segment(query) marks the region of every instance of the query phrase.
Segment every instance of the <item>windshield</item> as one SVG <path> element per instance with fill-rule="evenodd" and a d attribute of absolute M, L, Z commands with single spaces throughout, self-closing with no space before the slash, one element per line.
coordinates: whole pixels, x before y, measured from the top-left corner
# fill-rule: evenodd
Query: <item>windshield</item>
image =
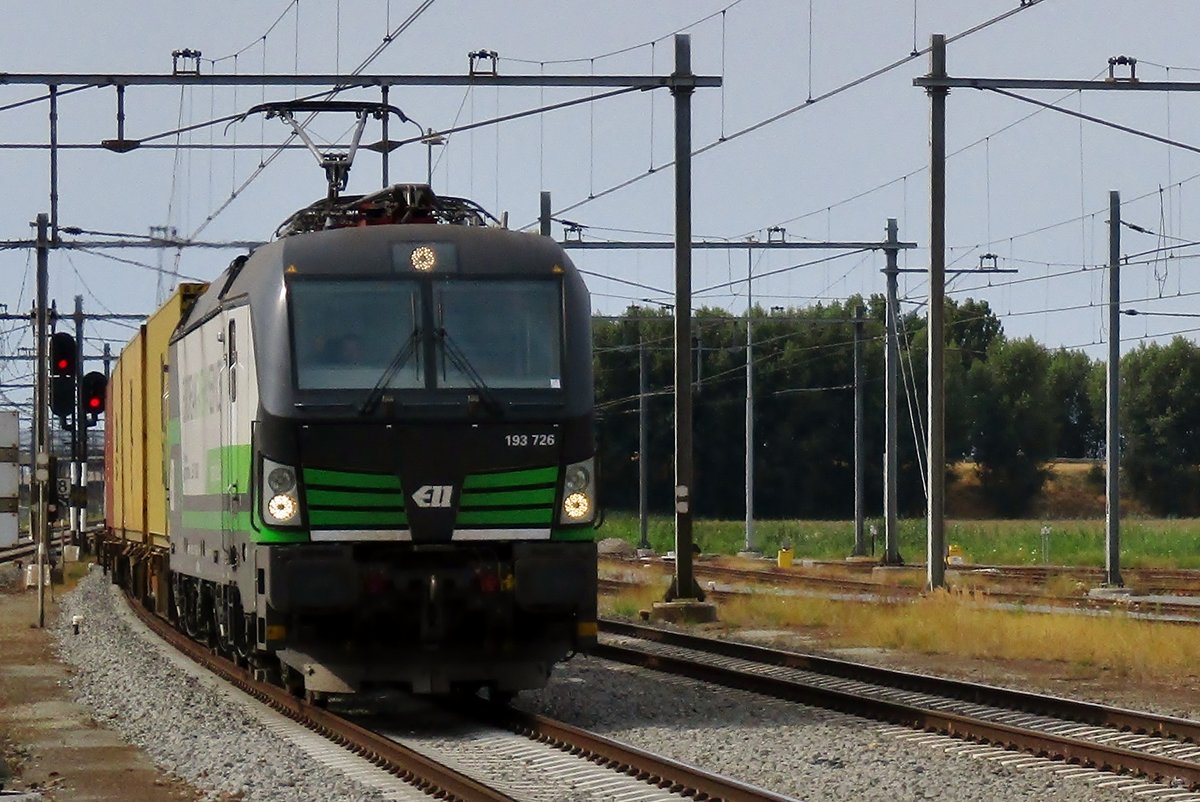
<path fill-rule="evenodd" d="M 437 318 L 437 386 L 447 388 L 467 388 L 475 385 L 470 370 L 489 388 L 556 389 L 561 388 L 561 318 L 560 286 L 557 281 L 497 280 L 470 282 L 458 280 L 434 283 L 434 300 Z"/>
<path fill-rule="evenodd" d="M 371 389 L 412 336 L 417 324 L 419 306 L 419 288 L 415 281 L 390 279 L 375 281 L 316 280 L 294 281 L 289 284 L 293 329 L 293 348 L 298 388 L 303 390 L 326 389 Z M 394 388 L 411 388 L 424 386 L 417 353 L 413 353 L 395 373 L 388 385 Z"/>
<path fill-rule="evenodd" d="M 561 389 L 561 283 L 556 279 L 473 279 L 432 277 L 411 279 L 392 277 L 376 280 L 307 278 L 288 281 L 296 385 L 299 390 L 374 390 L 383 376 L 388 389 L 481 389 Z M 432 366 L 427 366 L 429 352 L 433 354 Z"/>

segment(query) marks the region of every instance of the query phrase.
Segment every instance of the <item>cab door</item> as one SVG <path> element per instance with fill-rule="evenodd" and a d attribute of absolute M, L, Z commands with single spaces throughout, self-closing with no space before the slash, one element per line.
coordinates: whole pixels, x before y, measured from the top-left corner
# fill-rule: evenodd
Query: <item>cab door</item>
<path fill-rule="evenodd" d="M 219 425 L 219 438 L 222 497 L 221 532 L 222 566 L 228 566 L 230 553 L 235 543 L 235 533 L 238 528 L 238 514 L 243 506 L 243 497 L 248 491 L 248 477 L 242 476 L 242 468 L 246 461 L 238 444 L 238 396 L 239 384 L 238 365 L 239 357 L 237 320 L 233 314 L 223 313 L 221 317 L 222 324 L 223 348 L 220 385 L 223 392 Z"/>

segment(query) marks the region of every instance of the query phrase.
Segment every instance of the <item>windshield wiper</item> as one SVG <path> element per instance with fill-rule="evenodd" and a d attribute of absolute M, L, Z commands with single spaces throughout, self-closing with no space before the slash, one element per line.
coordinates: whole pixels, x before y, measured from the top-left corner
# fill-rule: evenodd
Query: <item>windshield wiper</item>
<path fill-rule="evenodd" d="M 464 353 L 454 341 L 444 327 L 438 329 L 438 335 L 443 344 L 444 351 L 450 358 L 456 369 L 468 377 L 479 395 L 480 399 L 484 404 L 495 416 L 499 417 L 503 415 L 503 406 Z"/>
<path fill-rule="evenodd" d="M 408 338 L 396 353 L 364 400 L 359 410 L 360 415 L 372 414 L 379 405 L 388 386 L 398 372 L 408 361 L 412 356 L 420 339 L 420 328 L 414 328 Z"/>

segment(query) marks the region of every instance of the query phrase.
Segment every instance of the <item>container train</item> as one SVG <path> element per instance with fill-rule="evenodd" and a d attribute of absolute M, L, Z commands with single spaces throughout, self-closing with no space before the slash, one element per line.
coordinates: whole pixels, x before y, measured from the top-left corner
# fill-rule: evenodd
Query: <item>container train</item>
<path fill-rule="evenodd" d="M 291 216 L 271 242 L 237 259 L 211 284 L 182 284 L 123 350 L 112 375 L 106 409 L 106 528 L 98 549 L 114 580 L 183 630 L 312 699 L 388 686 L 435 694 L 483 689 L 502 695 L 543 685 L 556 661 L 596 644 L 596 485 L 589 293 L 564 250 L 548 238 L 491 225 L 482 210 L 466 200 L 438 197 L 425 185 L 397 185 L 373 194 L 321 201 Z"/>

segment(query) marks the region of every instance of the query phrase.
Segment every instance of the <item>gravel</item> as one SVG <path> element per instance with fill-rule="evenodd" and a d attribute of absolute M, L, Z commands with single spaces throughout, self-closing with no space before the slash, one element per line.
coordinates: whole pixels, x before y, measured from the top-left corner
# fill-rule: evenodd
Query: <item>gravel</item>
<path fill-rule="evenodd" d="M 0 592 L 9 592 L 19 590 L 23 581 L 23 572 L 16 564 L 12 563 L 0 564 Z"/>
<path fill-rule="evenodd" d="M 1037 799 L 1041 802 L 1098 802 L 1133 799 L 1131 792 L 1099 787 L 1083 778 L 1068 778 L 1052 772 L 1065 766 L 1041 761 L 1041 770 L 1015 769 L 995 759 L 972 758 L 955 752 L 990 750 L 948 738 L 911 733 L 897 737 L 898 728 L 848 715 L 775 700 L 585 656 L 560 667 L 545 690 L 521 696 L 518 706 L 584 727 L 630 744 L 807 801 L 949 799 L 957 800 Z M 1112 782 L 1117 777 L 1090 773 L 1093 781 Z M 901 739 L 916 736 L 921 744 Z M 1021 753 L 1006 753 L 1006 757 L 1016 759 Z M 1127 777 L 1130 787 L 1140 782 Z"/>
<path fill-rule="evenodd" d="M 954 799 L 958 800 L 1037 799 L 1041 802 L 1132 800 L 1132 792 L 1098 785 L 1117 778 L 1092 773 L 1070 778 L 1054 773 L 1064 766 L 1041 761 L 1040 769 L 1017 769 L 994 757 L 995 751 L 942 737 L 898 732 L 897 728 L 847 715 L 770 699 L 588 657 L 579 657 L 559 667 L 546 690 L 522 693 L 517 706 L 591 729 L 622 741 L 804 800 Z M 176 664 L 178 659 L 133 629 L 108 578 L 94 571 L 63 599 L 55 633 L 61 657 L 76 668 L 70 684 L 76 698 L 94 711 L 95 718 L 147 752 L 161 767 L 191 783 L 214 802 L 232 797 L 251 802 L 323 799 L 380 801 L 385 796 L 321 764 L 291 742 L 270 732 L 252 711 L 235 701 L 218 680 L 200 677 Z M 72 616 L 83 616 L 80 635 L 72 635 Z M 992 759 L 965 756 L 991 751 Z"/>
<path fill-rule="evenodd" d="M 76 700 L 90 707 L 98 722 L 113 729 L 146 752 L 160 767 L 192 784 L 214 802 L 235 795 L 246 802 L 305 802 L 316 799 L 379 801 L 384 797 L 321 765 L 286 740 L 265 732 L 260 719 L 231 699 L 215 678 L 207 681 L 181 669 L 165 653 L 136 632 L 119 613 L 117 591 L 99 571 L 94 571 L 62 600 L 55 633 L 60 658 L 75 667 L 70 686 Z M 83 616 L 79 635 L 73 635 L 72 617 Z"/>

